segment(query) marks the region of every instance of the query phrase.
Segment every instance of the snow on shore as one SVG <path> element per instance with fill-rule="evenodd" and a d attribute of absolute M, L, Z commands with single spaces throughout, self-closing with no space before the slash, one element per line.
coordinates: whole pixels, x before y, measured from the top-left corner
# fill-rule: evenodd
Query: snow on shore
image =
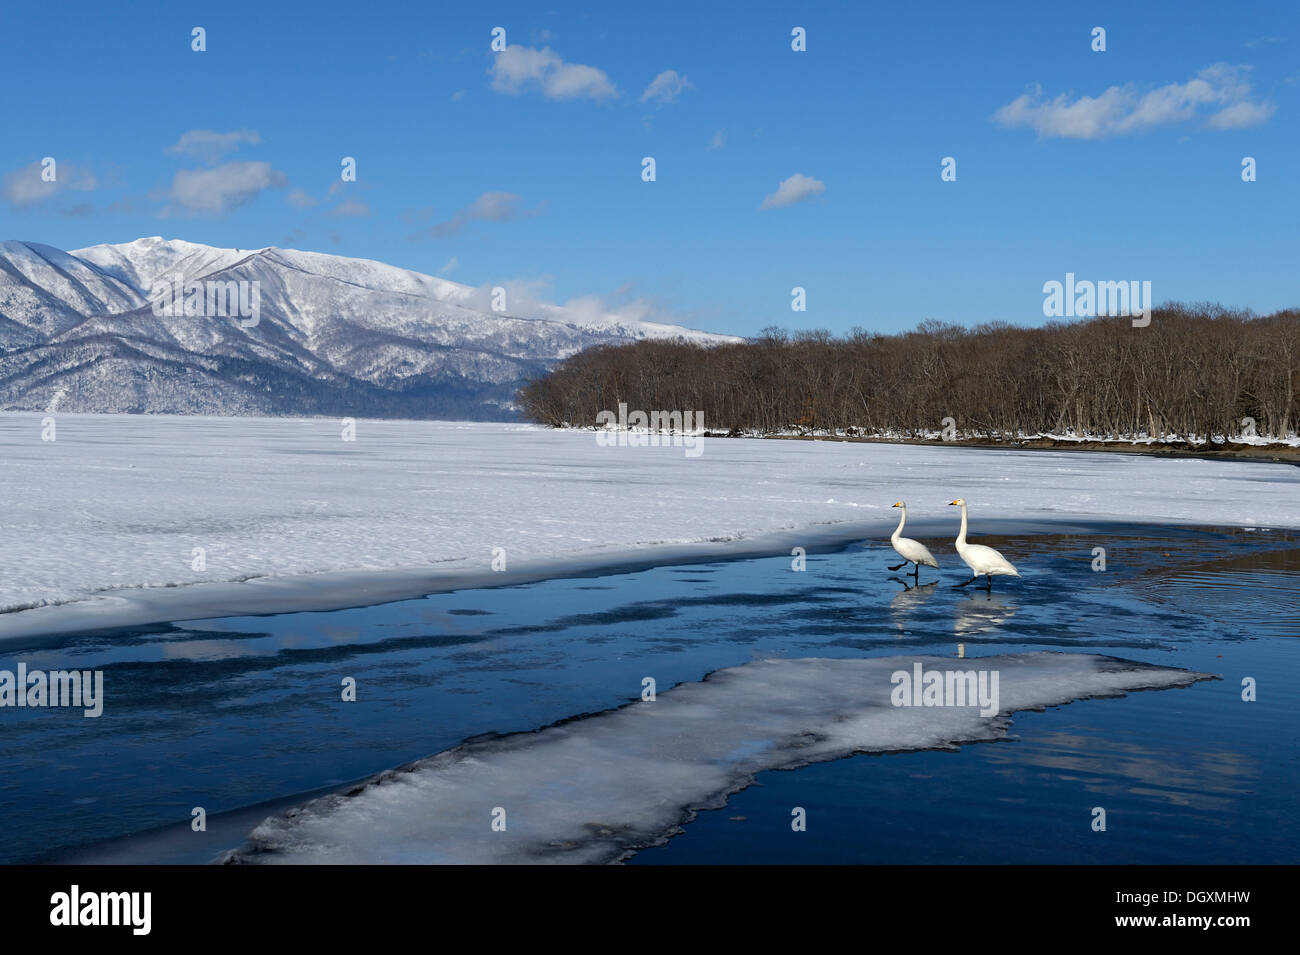
<path fill-rule="evenodd" d="M 42 441 L 42 414 L 0 414 L 0 612 L 0 638 L 90 627 L 292 608 L 296 598 L 338 606 L 409 596 L 438 589 L 543 577 L 558 571 L 767 550 L 880 535 L 895 519 L 890 504 L 905 498 L 915 536 L 955 534 L 956 521 L 946 502 L 959 495 L 970 503 L 973 534 L 994 533 L 999 520 L 1104 519 L 1300 528 L 1300 470 L 1293 466 L 1189 459 L 1159 460 L 1134 455 L 707 438 L 698 457 L 682 447 L 600 447 L 593 432 L 557 432 L 523 425 L 413 421 L 357 421 L 355 441 L 344 441 L 339 420 L 58 415 L 56 441 Z M 494 548 L 504 548 L 507 572 L 493 573 Z"/>
<path fill-rule="evenodd" d="M 371 864 L 597 863 L 617 861 L 635 849 L 659 843 L 702 808 L 717 808 L 764 770 L 789 769 L 858 753 L 931 749 L 1006 736 L 1012 711 L 1056 706 L 1087 697 L 1124 695 L 1127 691 L 1188 686 L 1212 675 L 1095 655 L 1028 653 L 973 658 L 771 659 L 717 671 L 701 682 L 683 684 L 645 701 L 532 732 L 476 740 L 377 777 L 347 796 L 329 795 L 259 824 L 245 847 L 226 856 L 228 862 Z M 990 683 L 997 673 L 1001 714 L 985 718 L 972 706 L 896 706 L 891 699 L 896 671 L 910 672 L 918 663 L 925 672 L 983 671 Z"/>

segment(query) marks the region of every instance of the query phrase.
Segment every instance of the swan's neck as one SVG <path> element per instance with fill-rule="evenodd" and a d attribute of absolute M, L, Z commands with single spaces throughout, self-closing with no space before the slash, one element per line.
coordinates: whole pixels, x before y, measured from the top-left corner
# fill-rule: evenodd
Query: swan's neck
<path fill-rule="evenodd" d="M 900 515 L 900 521 L 896 529 L 890 537 L 894 540 L 898 539 L 901 534 L 905 524 L 906 516 L 906 509 L 902 507 Z"/>
<path fill-rule="evenodd" d="M 956 545 L 961 546 L 966 543 L 967 533 L 967 507 L 963 504 L 961 507 L 961 522 L 959 534 L 956 540 Z"/>

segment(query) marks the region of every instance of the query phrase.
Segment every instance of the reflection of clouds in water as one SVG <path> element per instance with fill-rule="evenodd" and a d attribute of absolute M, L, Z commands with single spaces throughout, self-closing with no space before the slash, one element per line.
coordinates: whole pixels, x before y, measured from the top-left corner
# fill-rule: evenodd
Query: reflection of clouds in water
<path fill-rule="evenodd" d="M 490 611 L 472 610 L 455 610 L 445 611 L 434 608 L 420 610 L 419 618 L 422 623 L 438 626 L 449 632 L 478 634 L 484 632 L 484 626 L 479 625 L 478 618 L 495 615 Z"/>
<path fill-rule="evenodd" d="M 454 616 L 448 613 L 437 611 L 425 611 L 420 614 L 423 623 L 434 627 L 443 635 L 480 637 L 487 631 L 487 627 L 475 625 L 469 622 L 476 618 L 470 617 Z"/>
<path fill-rule="evenodd" d="M 163 659 L 178 660 L 213 661 L 256 655 L 266 655 L 253 651 L 245 642 L 232 640 L 195 640 L 180 642 L 170 642 L 162 645 Z"/>
<path fill-rule="evenodd" d="M 1034 768 L 1077 774 L 1076 778 L 1088 792 L 1110 796 L 1120 792 L 1163 800 L 1171 805 L 1208 812 L 1229 811 L 1235 804 L 1231 797 L 1251 792 L 1260 770 L 1256 761 L 1242 754 L 1222 750 L 1169 753 L 1138 744 L 1057 731 L 1030 739 L 1019 739 L 1017 747 L 988 752 L 989 761 L 1009 767 L 998 771 L 1005 776 L 1020 768 Z"/>
<path fill-rule="evenodd" d="M 310 641 L 308 637 L 295 631 L 280 635 L 277 640 L 277 649 L 296 649 L 310 645 Z"/>
<path fill-rule="evenodd" d="M 957 603 L 953 626 L 954 634 L 960 637 L 968 637 L 992 630 L 1002 625 L 1016 613 L 1017 608 L 1012 598 L 996 593 L 969 593 L 966 598 Z"/>
<path fill-rule="evenodd" d="M 334 644 L 351 643 L 357 641 L 361 635 L 360 628 L 352 626 L 323 625 L 319 627 L 318 632 Z"/>

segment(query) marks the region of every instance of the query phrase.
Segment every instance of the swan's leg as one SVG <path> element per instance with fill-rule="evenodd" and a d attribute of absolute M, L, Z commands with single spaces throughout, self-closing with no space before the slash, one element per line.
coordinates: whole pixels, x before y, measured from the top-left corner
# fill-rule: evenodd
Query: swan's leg
<path fill-rule="evenodd" d="M 913 575 L 919 582 L 919 568 L 920 564 L 915 562 Z"/>
<path fill-rule="evenodd" d="M 887 568 L 891 571 L 896 571 L 906 566 L 906 564 L 909 562 L 905 560 L 903 562 L 895 566 L 890 566 Z"/>
<path fill-rule="evenodd" d="M 973 575 L 970 579 L 960 584 L 955 585 L 953 586 L 957 588 L 966 587 L 977 579 L 977 575 Z"/>
<path fill-rule="evenodd" d="M 986 575 L 986 591 L 991 592 L 991 575 Z"/>

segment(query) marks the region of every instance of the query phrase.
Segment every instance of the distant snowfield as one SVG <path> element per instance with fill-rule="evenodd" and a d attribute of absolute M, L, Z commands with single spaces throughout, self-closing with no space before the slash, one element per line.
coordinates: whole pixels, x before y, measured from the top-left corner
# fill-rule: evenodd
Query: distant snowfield
<path fill-rule="evenodd" d="M 1136 455 L 705 438 L 702 455 L 690 457 L 682 447 L 601 447 L 592 432 L 558 432 L 524 425 L 358 420 L 355 441 L 344 441 L 339 420 L 128 416 L 56 415 L 57 440 L 42 441 L 42 414 L 0 414 L 0 612 L 0 639 L 169 620 L 359 605 L 460 587 L 500 584 L 577 572 L 713 557 L 780 552 L 888 534 L 897 517 L 890 504 L 906 499 L 914 536 L 955 537 L 956 513 L 945 504 L 958 495 L 970 504 L 972 537 L 996 532 L 1011 520 L 1066 526 L 1081 519 L 1300 528 L 1300 469 L 1288 465 L 1173 459 Z M 505 572 L 492 569 L 495 548 L 504 549 Z"/>

